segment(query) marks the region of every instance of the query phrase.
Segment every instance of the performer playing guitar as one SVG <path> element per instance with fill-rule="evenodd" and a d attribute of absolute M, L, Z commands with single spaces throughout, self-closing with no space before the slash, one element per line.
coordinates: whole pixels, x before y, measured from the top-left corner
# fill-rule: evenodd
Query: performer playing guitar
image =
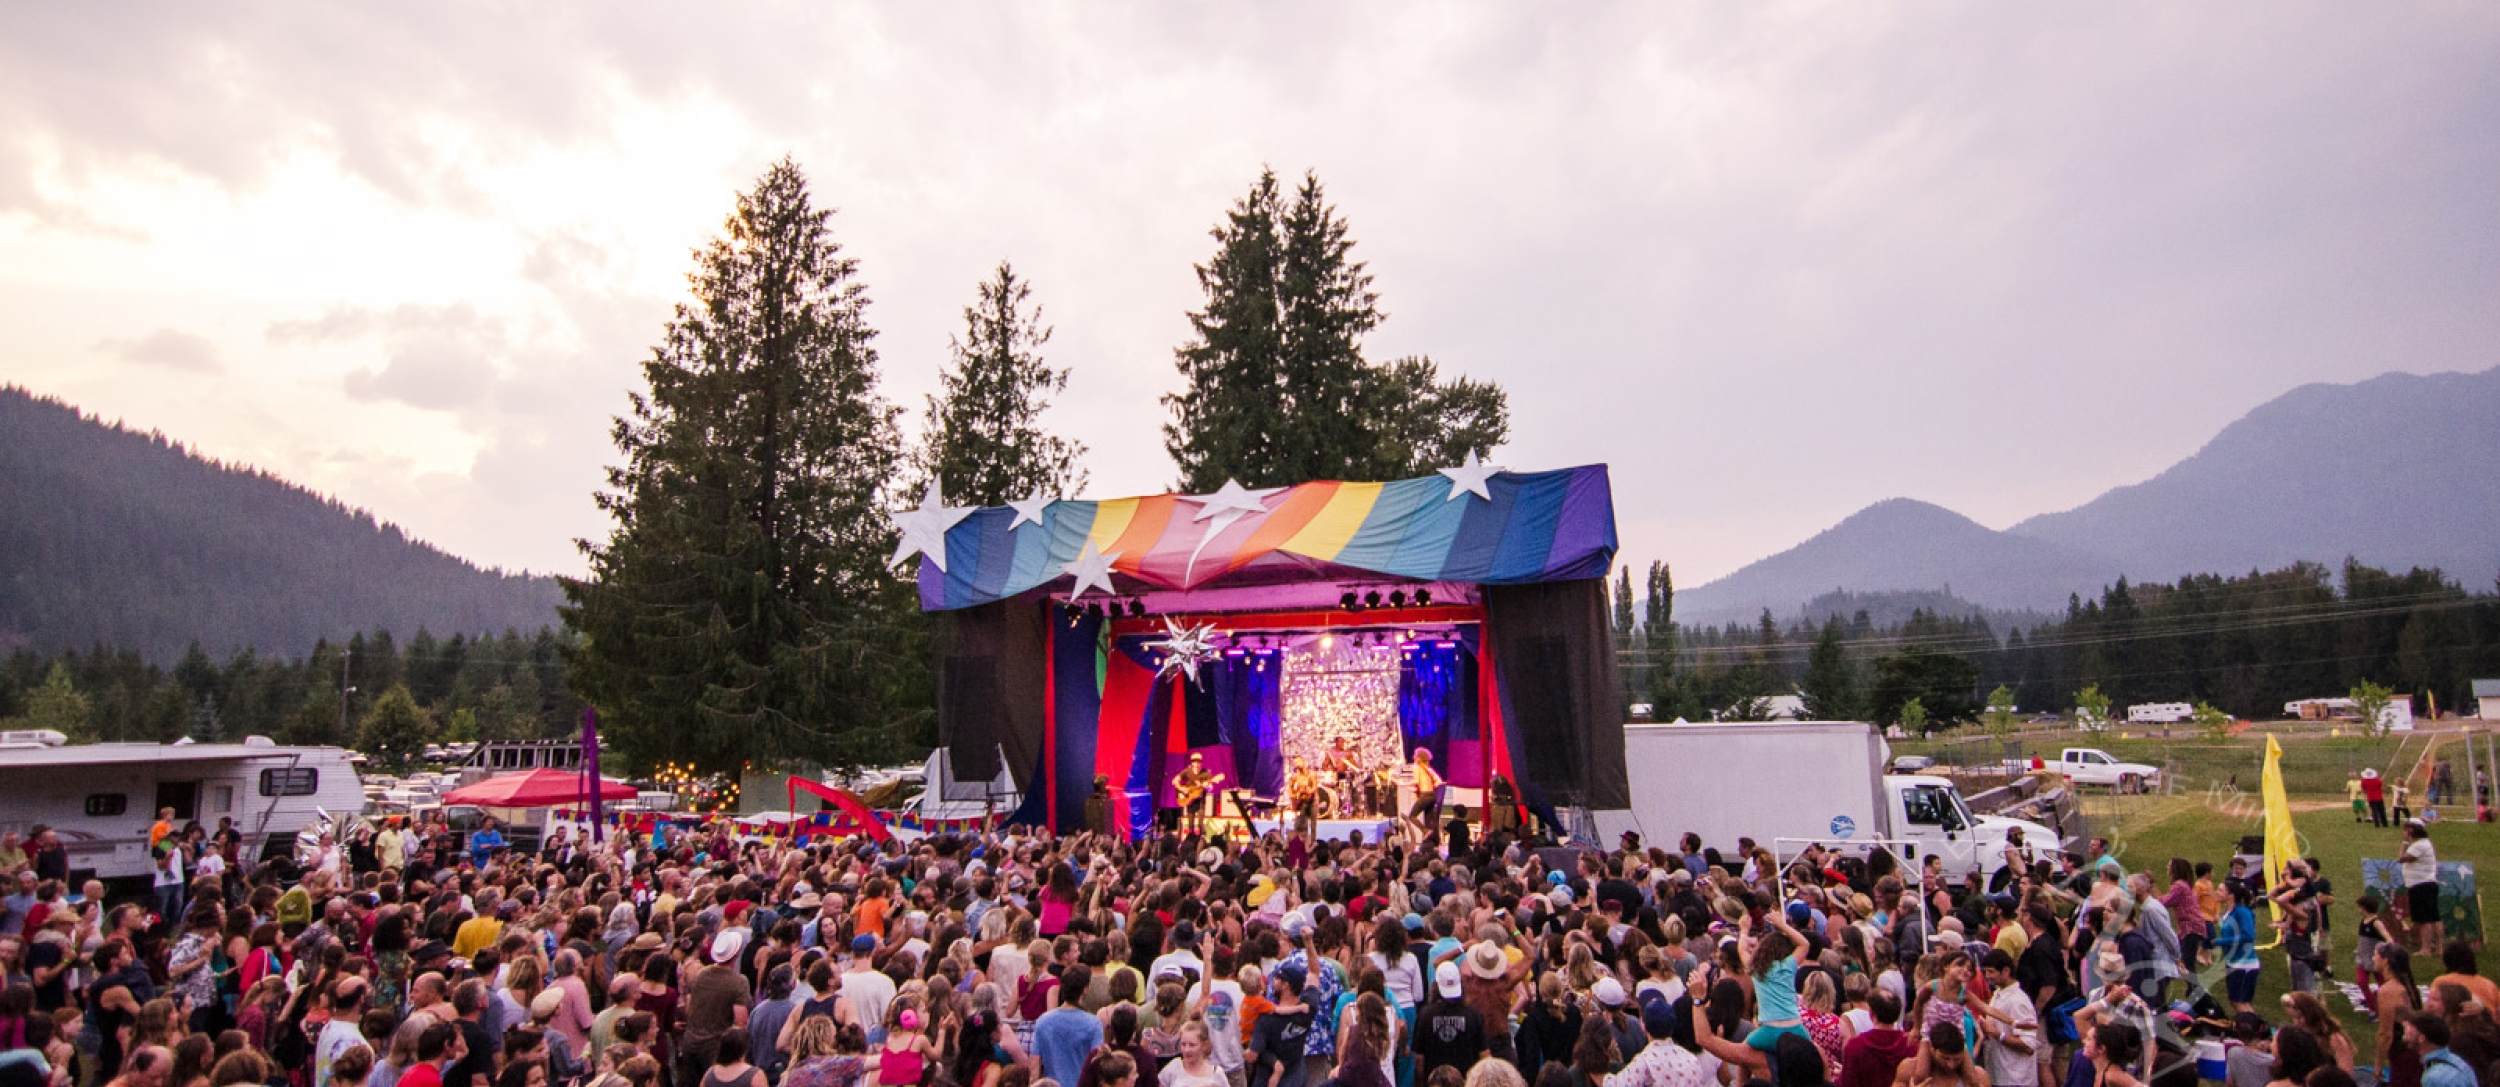
<path fill-rule="evenodd" d="M 1205 769 L 1202 755 L 1194 752 L 1190 755 L 1187 767 L 1176 775 L 1173 782 L 1179 806 L 1183 815 L 1185 831 L 1189 833 L 1203 833 L 1205 829 L 1211 791 L 1214 786 L 1224 780 L 1224 775 L 1211 773 Z"/>
<path fill-rule="evenodd" d="M 1287 798 L 1296 815 L 1297 828 L 1302 834 L 1315 833 L 1318 814 L 1319 796 L 1321 791 L 1319 775 L 1311 769 L 1306 757 L 1296 756 L 1287 781 Z"/>
<path fill-rule="evenodd" d="M 1432 768 L 1432 756 L 1428 749 L 1419 747 L 1414 751 L 1409 773 L 1415 799 L 1408 816 L 1419 837 L 1429 837 L 1440 800 L 1439 791 L 1443 780 Z"/>
<path fill-rule="evenodd" d="M 1333 780 L 1336 803 L 1331 806 L 1340 809 L 1341 816 L 1350 817 L 1359 814 L 1351 809 L 1357 804 L 1357 787 L 1359 780 L 1359 768 L 1355 753 L 1351 748 L 1347 737 L 1341 735 L 1336 737 L 1325 757 L 1324 768 Z"/>

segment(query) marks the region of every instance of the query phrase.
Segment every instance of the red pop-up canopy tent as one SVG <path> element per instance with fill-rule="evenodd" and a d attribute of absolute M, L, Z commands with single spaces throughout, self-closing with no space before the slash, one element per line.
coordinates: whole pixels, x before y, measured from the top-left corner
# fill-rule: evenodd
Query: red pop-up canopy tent
<path fill-rule="evenodd" d="M 572 804 L 586 804 L 589 798 L 586 774 L 542 768 L 492 778 L 455 790 L 443 797 L 442 803 L 515 808 L 548 807 Z M 634 799 L 639 793 L 629 785 L 599 780 L 598 799 L 605 801 Z"/>

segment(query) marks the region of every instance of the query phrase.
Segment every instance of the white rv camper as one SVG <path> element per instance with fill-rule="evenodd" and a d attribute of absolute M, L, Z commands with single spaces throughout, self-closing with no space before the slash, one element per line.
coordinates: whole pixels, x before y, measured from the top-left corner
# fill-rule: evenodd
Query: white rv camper
<path fill-rule="evenodd" d="M 177 826 L 194 820 L 213 832 L 222 818 L 231 817 L 244 837 L 243 857 L 248 864 L 292 846 L 295 835 L 326 811 L 339 816 L 360 813 L 365 802 L 361 782 L 346 750 L 328 747 L 282 747 L 258 735 L 233 744 L 145 743 L 65 744 L 57 732 L 0 742 L 0 830 L 27 834 L 36 824 L 52 827 L 66 847 L 73 878 L 117 879 L 150 876 L 153 870 L 146 836 L 159 808 L 174 808 Z"/>

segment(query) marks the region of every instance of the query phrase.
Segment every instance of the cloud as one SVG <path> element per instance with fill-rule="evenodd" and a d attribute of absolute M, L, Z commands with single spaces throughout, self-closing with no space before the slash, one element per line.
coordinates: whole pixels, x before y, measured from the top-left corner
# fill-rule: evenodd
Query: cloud
<path fill-rule="evenodd" d="M 698 247 L 714 235 L 737 190 L 783 152 L 803 163 L 870 292 L 888 399 L 917 408 L 979 277 L 1003 255 L 1029 275 L 1058 332 L 1048 354 L 1075 371 L 1051 421 L 1088 444 L 1098 493 L 1152 490 L 1171 482 L 1157 427 L 1212 227 L 1263 164 L 1327 181 L 1391 314 L 1369 343 L 1376 358 L 1417 352 L 1511 390 L 1515 441 L 1496 458 L 1525 468 L 1609 460 L 1630 558 L 1668 557 L 1688 585 L 1780 548 L 1879 497 L 1911 493 L 2000 526 L 2152 474 L 2247 408 L 2299 383 L 2468 365 L 2500 349 L 2500 226 L 2488 190 L 2500 170 L 2500 5 L 2368 10 L 2308 0 L 2257 8 L 2133 3 L 2033 10 L 1975 3 L 1576 8 L 1563 17 L 1471 3 L 1267 4 L 1254 14 L 1048 1 L 1002 8 L 756 5 L 695 19 L 662 5 L 359 8 L 244 1 L 130 17 L 73 5 L 25 6 L 0 36 L 0 247 L 16 219 L 48 223 L 80 265 L 57 284 L 118 284 L 160 265 L 202 215 L 162 190 L 207 191 L 207 214 L 239 217 L 211 254 L 265 249 L 276 272 L 149 285 L 183 301 L 257 292 L 276 363 L 235 358 L 228 380 L 260 390 L 315 380 L 343 406 L 415 405 L 438 430 L 350 435 L 376 457 L 454 427 L 478 449 L 475 466 L 387 495 L 394 521 L 464 525 L 446 543 L 507 566 L 569 561 L 517 503 L 592 521 L 584 488 Z M 96 286 L 88 312 L 0 308 L 0 342 L 58 323 L 93 338 L 195 317 L 128 313 L 140 293 Z M 5 252 L 20 277 L 52 275 L 48 250 Z M 144 243 L 78 234 L 75 224 L 126 224 Z"/>
<path fill-rule="evenodd" d="M 466 350 L 447 344 L 432 344 L 394 354 L 383 368 L 352 371 L 344 380 L 348 394 L 362 400 L 394 400 L 426 410 L 455 410 L 486 400 L 498 373 L 491 363 Z"/>
<path fill-rule="evenodd" d="M 204 337 L 170 328 L 161 328 L 145 337 L 136 339 L 107 338 L 96 342 L 96 348 L 126 362 L 197 374 L 218 374 L 224 370 L 213 344 Z"/>

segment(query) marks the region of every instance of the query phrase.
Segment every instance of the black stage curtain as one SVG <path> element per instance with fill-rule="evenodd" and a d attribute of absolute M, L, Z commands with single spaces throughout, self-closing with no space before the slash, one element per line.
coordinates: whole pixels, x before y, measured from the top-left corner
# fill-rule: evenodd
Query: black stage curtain
<path fill-rule="evenodd" d="M 1602 577 L 1512 586 L 1484 586 L 1486 626 L 1509 697 L 1508 742 L 1513 764 L 1532 793 L 1552 804 L 1614 810 L 1631 806 L 1624 750 L 1621 687 Z"/>
<path fill-rule="evenodd" d="M 962 794 L 947 799 L 979 800 L 1000 769 L 1001 748 L 1020 789 L 1031 791 L 1038 786 L 1027 779 L 1039 763 L 1044 737 L 1048 631 L 1047 607 L 1042 601 L 1013 598 L 939 614 L 937 645 L 939 660 L 938 710 L 939 742 L 948 748 L 952 772 Z"/>

